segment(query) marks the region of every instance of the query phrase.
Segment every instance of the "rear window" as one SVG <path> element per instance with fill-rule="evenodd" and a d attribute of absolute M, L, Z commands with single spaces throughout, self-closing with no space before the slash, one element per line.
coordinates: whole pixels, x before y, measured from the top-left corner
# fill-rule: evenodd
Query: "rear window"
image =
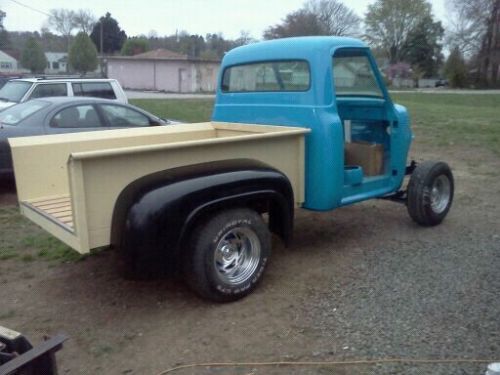
<path fill-rule="evenodd" d="M 16 125 L 20 122 L 41 109 L 50 105 L 50 103 L 45 101 L 39 100 L 34 100 L 15 105 L 4 110 L 0 112 L 0 123 L 7 125 Z"/>
<path fill-rule="evenodd" d="M 74 91 L 74 96 L 78 96 L 93 97 L 109 99 L 116 99 L 114 91 L 110 83 L 108 82 L 84 82 L 80 83 L 72 83 L 73 93 Z"/>
<path fill-rule="evenodd" d="M 224 70 L 222 81 L 222 92 L 257 92 L 280 91 L 307 91 L 310 86 L 310 73 L 309 64 L 305 61 L 299 60 L 295 61 L 274 61 L 254 63 L 229 67 Z"/>

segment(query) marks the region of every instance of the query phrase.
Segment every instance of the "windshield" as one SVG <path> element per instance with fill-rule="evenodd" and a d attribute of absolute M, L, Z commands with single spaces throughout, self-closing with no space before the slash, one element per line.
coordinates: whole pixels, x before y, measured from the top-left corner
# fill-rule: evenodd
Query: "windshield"
<path fill-rule="evenodd" d="M 4 110 L 0 112 L 0 123 L 3 125 L 17 125 L 21 121 L 43 108 L 49 105 L 50 103 L 45 101 L 39 100 L 33 100 L 27 102 L 15 105 Z"/>
<path fill-rule="evenodd" d="M 10 81 L 5 84 L 0 90 L 0 100 L 9 101 L 18 103 L 23 97 L 29 89 L 33 83 L 28 82 L 18 81 Z"/>

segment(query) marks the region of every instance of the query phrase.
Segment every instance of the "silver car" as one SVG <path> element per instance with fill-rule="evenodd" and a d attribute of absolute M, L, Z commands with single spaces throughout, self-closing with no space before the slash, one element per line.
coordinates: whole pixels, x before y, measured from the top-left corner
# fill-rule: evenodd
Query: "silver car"
<path fill-rule="evenodd" d="M 171 124 L 178 122 L 163 119 L 131 105 L 118 103 L 110 100 L 93 98 L 49 97 L 51 98 L 36 99 L 15 105 L 0 112 L 0 179 L 11 178 L 13 173 L 10 149 L 6 138 L 15 137 L 38 135 L 114 129 L 118 128 L 154 126 Z"/>

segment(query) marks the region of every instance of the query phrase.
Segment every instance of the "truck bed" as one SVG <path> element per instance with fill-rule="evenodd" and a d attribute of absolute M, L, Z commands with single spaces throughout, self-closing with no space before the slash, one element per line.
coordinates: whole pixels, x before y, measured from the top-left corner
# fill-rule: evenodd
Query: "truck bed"
<path fill-rule="evenodd" d="M 15 138 L 9 140 L 12 151 L 19 203 L 22 214 L 80 253 L 86 253 L 94 248 L 108 245 L 110 241 L 111 219 L 117 197 L 128 184 L 145 175 L 166 169 L 211 161 L 245 158 L 259 160 L 280 170 L 288 177 L 294 190 L 296 206 L 300 206 L 304 199 L 304 135 L 309 129 L 290 127 L 212 122 L 214 123 L 185 124 L 148 128 L 128 129 L 43 136 Z"/>

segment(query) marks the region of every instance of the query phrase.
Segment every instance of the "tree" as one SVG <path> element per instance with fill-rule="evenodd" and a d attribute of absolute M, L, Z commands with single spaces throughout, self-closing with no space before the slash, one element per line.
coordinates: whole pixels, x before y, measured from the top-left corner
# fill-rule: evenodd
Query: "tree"
<path fill-rule="evenodd" d="M 66 42 L 67 50 L 69 50 L 71 39 L 71 35 L 76 26 L 75 21 L 75 15 L 74 11 L 66 9 L 53 9 L 49 11 L 50 15 L 48 21 L 49 26 L 64 37 L 66 38 Z"/>
<path fill-rule="evenodd" d="M 360 21 L 359 17 L 351 10 L 338 0 L 309 0 L 302 8 L 286 15 L 282 23 L 268 28 L 264 33 L 264 39 L 272 39 L 297 36 L 320 35 L 335 35 L 339 36 L 354 35 L 358 33 Z"/>
<path fill-rule="evenodd" d="M 403 60 L 411 64 L 416 75 L 421 75 L 425 77 L 432 77 L 436 75 L 442 62 L 442 46 L 440 43 L 444 34 L 444 30 L 440 22 L 434 22 L 430 16 L 425 16 L 414 30 L 410 31 L 406 40 L 402 47 L 402 51 L 401 55 Z"/>
<path fill-rule="evenodd" d="M 458 47 L 463 55 L 468 58 L 475 56 L 479 53 L 484 35 L 486 35 L 488 19 L 492 12 L 493 0 L 450 0 L 448 4 L 449 16 L 449 28 L 447 31 L 447 43 L 452 46 Z"/>
<path fill-rule="evenodd" d="M 479 67 L 478 74 L 478 79 L 481 84 L 488 86 L 496 86 L 497 83 L 500 65 L 500 0 L 491 0 L 491 12 L 487 20 L 486 32 L 482 40 L 481 48 L 478 55 L 478 60 L 477 62 Z"/>
<path fill-rule="evenodd" d="M 33 73 L 43 73 L 43 72 L 47 65 L 47 60 L 43 51 L 40 45 L 34 37 L 30 37 L 27 42 L 22 52 L 21 63 L 24 68 L 29 69 Z"/>
<path fill-rule="evenodd" d="M 94 26 L 90 38 L 102 53 L 111 54 L 117 51 L 120 51 L 127 37 L 126 33 L 119 27 L 117 20 L 113 18 L 109 12 L 105 16 L 100 18 L 98 22 Z M 102 33 L 102 41 L 101 38 L 101 31 Z M 102 43 L 102 51 L 101 48 L 101 41 Z"/>
<path fill-rule="evenodd" d="M 9 33 L 5 29 L 3 25 L 3 21 L 6 16 L 6 13 L 1 10 L 0 11 L 0 50 L 7 50 L 11 48 L 11 44 L 9 36 Z"/>
<path fill-rule="evenodd" d="M 459 47 L 464 56 L 470 60 L 476 72 L 476 80 L 479 85 L 490 86 L 498 85 L 498 74 L 500 63 L 500 0 L 451 0 L 450 7 L 451 16 L 450 21 L 451 26 L 448 35 L 448 44 Z"/>
<path fill-rule="evenodd" d="M 89 37 L 85 32 L 81 31 L 76 36 L 70 48 L 69 55 L 69 62 L 73 69 L 79 72 L 85 73 L 90 71 L 94 71 L 98 67 L 97 51 L 95 45 Z"/>
<path fill-rule="evenodd" d="M 351 9 L 346 6 L 339 0 L 309 0 L 305 5 L 305 9 L 315 15 L 326 32 L 326 35 L 345 36 L 358 36 L 361 19 Z"/>
<path fill-rule="evenodd" d="M 122 55 L 129 56 L 137 55 L 138 54 L 143 53 L 149 50 L 149 44 L 147 39 L 143 37 L 133 37 L 135 38 L 130 38 L 126 40 L 126 41 L 123 45 L 121 52 Z"/>
<path fill-rule="evenodd" d="M 467 69 L 464 58 L 458 46 L 454 47 L 447 60 L 444 69 L 445 74 L 449 81 L 452 87 L 460 88 L 465 87 L 466 83 L 467 75 Z"/>
<path fill-rule="evenodd" d="M 322 27 L 317 17 L 313 14 L 303 9 L 287 14 L 282 23 L 268 28 L 264 33 L 264 39 L 274 39 L 299 36 L 324 35 L 325 31 Z"/>
<path fill-rule="evenodd" d="M 75 27 L 79 29 L 80 31 L 84 32 L 88 35 L 91 33 L 96 22 L 95 17 L 91 11 L 83 9 L 80 9 L 74 13 L 74 23 Z"/>
<path fill-rule="evenodd" d="M 431 17 L 431 5 L 425 0 L 379 0 L 368 6 L 368 11 L 365 18 L 366 38 L 373 45 L 384 50 L 391 64 L 401 61 L 403 56 L 403 46 L 407 41 L 409 36 L 426 17 Z"/>

